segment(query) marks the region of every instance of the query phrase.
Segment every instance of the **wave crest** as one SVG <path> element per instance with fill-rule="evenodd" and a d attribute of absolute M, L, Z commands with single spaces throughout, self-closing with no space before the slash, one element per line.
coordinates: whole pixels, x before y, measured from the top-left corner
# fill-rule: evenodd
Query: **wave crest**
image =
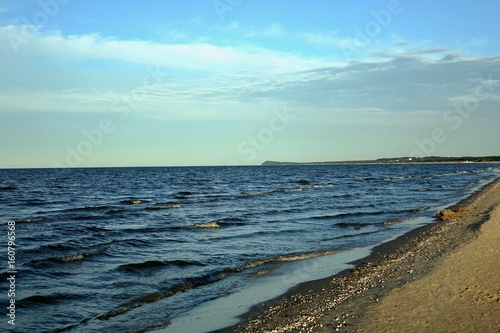
<path fill-rule="evenodd" d="M 171 205 L 158 205 L 152 206 L 145 208 L 148 210 L 159 210 L 170 209 L 174 209 L 181 208 L 181 205 L 179 204 L 173 204 Z"/>
<path fill-rule="evenodd" d="M 218 221 L 211 221 L 209 222 L 202 223 L 191 225 L 193 226 L 189 226 L 189 228 L 210 229 L 217 229 L 221 226 L 218 223 Z"/>

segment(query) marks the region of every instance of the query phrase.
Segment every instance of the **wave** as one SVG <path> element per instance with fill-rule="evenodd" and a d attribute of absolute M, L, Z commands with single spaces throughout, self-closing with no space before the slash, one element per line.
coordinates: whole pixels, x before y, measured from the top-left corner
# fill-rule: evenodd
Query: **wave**
<path fill-rule="evenodd" d="M 313 185 L 312 187 L 316 189 L 327 188 L 333 187 L 334 185 L 330 183 L 323 185 Z"/>
<path fill-rule="evenodd" d="M 369 223 L 364 223 L 346 222 L 340 222 L 335 224 L 338 226 L 344 228 L 352 227 L 353 228 L 356 230 L 358 230 L 362 228 L 363 227 L 370 225 Z"/>
<path fill-rule="evenodd" d="M 123 240 L 123 242 L 131 246 L 136 247 L 140 247 L 149 246 L 151 245 L 150 241 L 140 238 L 135 238 L 133 239 L 129 239 Z"/>
<path fill-rule="evenodd" d="M 188 228 L 193 228 L 210 229 L 217 229 L 221 226 L 218 223 L 218 221 L 211 221 L 209 222 L 201 223 L 188 226 Z"/>
<path fill-rule="evenodd" d="M 142 203 L 141 200 L 131 199 L 127 199 L 129 200 L 123 200 L 120 202 L 121 204 L 132 205 L 137 205 Z"/>
<path fill-rule="evenodd" d="M 430 209 L 433 207 L 425 205 L 427 206 L 397 210 L 389 212 L 383 211 L 368 211 L 366 212 L 360 211 L 348 213 L 343 213 L 328 215 L 313 216 L 312 219 L 323 220 L 336 219 L 340 218 L 344 218 L 356 216 L 374 216 L 386 214 L 398 214 L 413 213 L 411 214 L 422 212 Z M 335 224 L 341 227 L 356 226 L 366 226 L 366 224 L 360 223 L 355 223 L 343 221 Z"/>
<path fill-rule="evenodd" d="M 77 255 L 72 255 L 58 258 L 54 258 L 55 260 L 63 262 L 69 262 L 82 261 L 85 259 L 85 255 L 83 254 L 79 254 Z"/>
<path fill-rule="evenodd" d="M 379 180 L 378 178 L 374 177 L 362 177 L 354 179 L 359 182 L 366 182 Z"/>
<path fill-rule="evenodd" d="M 221 227 L 224 226 L 237 226 L 246 225 L 245 219 L 238 217 L 227 217 L 229 218 L 224 218 L 217 221 L 217 222 Z"/>
<path fill-rule="evenodd" d="M 260 259 L 251 261 L 241 267 L 235 268 L 228 268 L 210 273 L 197 277 L 190 277 L 181 282 L 174 285 L 167 289 L 142 296 L 124 304 L 115 309 L 109 311 L 98 316 L 97 319 L 102 320 L 108 320 L 112 318 L 126 313 L 134 309 L 147 304 L 153 303 L 172 296 L 178 293 L 183 292 L 206 285 L 220 281 L 224 279 L 233 273 L 239 273 L 245 270 L 268 264 L 277 263 L 283 263 L 296 261 L 337 253 L 333 251 L 324 251 L 326 252 L 302 253 Z M 150 263 L 154 266 L 163 262 L 154 262 Z M 149 265 L 147 261 L 145 266 Z"/>
<path fill-rule="evenodd" d="M 19 300 L 19 308 L 28 308 L 34 306 L 52 305 L 62 301 L 70 300 L 74 300 L 86 298 L 86 295 L 63 293 L 56 293 L 48 295 L 34 295 L 23 298 Z M 16 301 L 16 306 L 18 306 L 17 303 Z"/>
<path fill-rule="evenodd" d="M 375 177 L 361 177 L 354 179 L 355 181 L 360 182 L 384 182 L 389 183 L 394 181 L 411 180 L 415 180 L 421 178 L 420 176 L 416 176 L 410 175 L 408 176 L 400 176 L 380 177 L 381 178 Z M 428 178 L 431 179 L 433 178 Z"/>
<path fill-rule="evenodd" d="M 111 207 L 107 206 L 103 206 L 97 205 L 95 206 L 87 206 L 83 207 L 71 208 L 63 210 L 63 212 L 73 212 L 88 211 L 92 211 L 109 209 Z"/>
<path fill-rule="evenodd" d="M 43 217 L 36 217 L 34 218 L 22 219 L 16 220 L 12 220 L 17 224 L 26 223 L 30 223 L 41 222 L 45 220 L 47 220 Z"/>
<path fill-rule="evenodd" d="M 91 221 L 106 219 L 108 218 L 104 216 L 88 215 L 80 215 L 78 216 L 74 216 L 68 218 L 71 220 L 80 221 L 93 220 Z"/>
<path fill-rule="evenodd" d="M 222 271 L 211 273 L 197 277 L 188 278 L 181 282 L 165 290 L 161 290 L 135 299 L 122 305 L 117 308 L 97 316 L 97 319 L 102 320 L 106 320 L 126 313 L 134 309 L 147 304 L 153 303 L 172 296 L 178 293 L 187 291 L 191 289 L 199 287 L 222 280 L 230 274 L 232 270 L 230 268 Z"/>
<path fill-rule="evenodd" d="M 145 209 L 150 210 L 159 210 L 170 209 L 174 209 L 181 208 L 181 205 L 179 204 L 173 204 L 171 205 L 160 205 L 150 206 Z"/>
<path fill-rule="evenodd" d="M 12 191 L 17 189 L 17 187 L 15 186 L 10 185 L 6 186 L 0 187 L 0 191 Z"/>
<path fill-rule="evenodd" d="M 267 194 L 273 192 L 271 191 L 243 191 L 245 192 L 241 192 L 241 194 L 250 196 L 257 195 L 262 195 Z"/>
<path fill-rule="evenodd" d="M 285 193 L 302 192 L 303 190 L 316 189 L 330 188 L 334 186 L 333 184 L 329 183 L 325 184 L 317 184 L 313 185 L 307 184 L 303 184 L 295 188 L 284 188 L 280 189 L 280 191 Z"/>
<path fill-rule="evenodd" d="M 74 253 L 67 255 L 54 257 L 50 257 L 45 259 L 36 259 L 29 262 L 28 264 L 33 267 L 45 266 L 49 266 L 55 262 L 64 263 L 68 263 L 79 262 L 84 260 L 89 257 L 98 255 L 102 253 L 107 250 L 110 246 L 104 246 L 93 251 L 89 251 L 81 253 Z M 67 249 L 69 247 L 64 247 L 60 245 L 56 245 L 52 247 L 58 250 Z M 50 246 L 42 246 L 46 248 L 50 248 Z"/>
<path fill-rule="evenodd" d="M 134 272 L 148 270 L 155 269 L 163 267 L 168 266 L 165 262 L 153 260 L 152 261 L 148 261 L 140 263 L 136 263 L 120 265 L 118 268 L 118 270 L 126 272 Z"/>
<path fill-rule="evenodd" d="M 199 223 L 194 224 L 190 225 L 179 226 L 179 225 L 167 227 L 168 229 L 173 230 L 197 229 L 217 229 L 225 227 L 238 226 L 247 225 L 244 219 L 239 217 L 227 217 L 219 220 L 215 220 L 207 222 Z"/>
<path fill-rule="evenodd" d="M 228 200 L 234 200 L 238 198 L 238 196 L 230 195 L 202 195 L 204 196 L 189 197 L 179 196 L 175 196 L 176 202 L 176 204 L 181 205 L 187 205 L 204 203 L 208 203 L 221 201 Z"/>
<path fill-rule="evenodd" d="M 353 216 L 373 215 L 379 215 L 386 214 L 386 212 L 384 211 L 370 211 L 368 212 L 360 212 L 342 213 L 330 215 L 313 216 L 312 219 L 320 219 L 318 220 L 326 219 L 330 219 L 343 218 Z"/>
<path fill-rule="evenodd" d="M 186 198 L 184 197 L 192 195 L 195 193 L 188 191 L 180 191 L 176 193 L 175 197 L 178 198 Z"/>
<path fill-rule="evenodd" d="M 111 209 L 105 213 L 109 215 L 115 214 L 122 213 L 126 211 L 125 209 Z"/>
<path fill-rule="evenodd" d="M 445 177 L 461 175 L 465 174 L 474 173 L 473 171 L 468 172 L 470 171 L 460 170 L 458 170 L 452 173 L 446 173 L 435 175 L 435 177 Z"/>
<path fill-rule="evenodd" d="M 57 294 L 49 296 L 37 295 L 26 297 L 21 300 L 20 299 L 20 304 L 25 305 L 23 306 L 29 307 L 29 305 L 44 305 L 55 304 L 59 301 L 61 300 L 61 296 Z"/>
<path fill-rule="evenodd" d="M 25 203 L 31 206 L 39 206 L 44 205 L 47 203 L 43 200 L 37 199 L 33 199 L 31 200 L 26 200 Z"/>
<path fill-rule="evenodd" d="M 235 269 L 235 272 L 241 272 L 245 270 L 253 268 L 264 265 L 275 263 L 282 263 L 298 261 L 302 260 L 309 259 L 325 255 L 328 255 L 336 253 L 336 251 L 326 251 L 322 252 L 302 253 L 295 254 L 283 255 L 267 258 L 254 260 L 249 262 L 243 266 L 239 268 Z"/>
<path fill-rule="evenodd" d="M 87 258 L 90 257 L 99 255 L 104 252 L 109 248 L 109 244 L 108 246 L 100 247 L 93 251 L 88 251 L 83 253 L 70 255 L 66 256 L 53 258 L 53 260 L 59 261 L 62 262 L 68 262 L 66 263 L 73 262 L 82 261 Z"/>
<path fill-rule="evenodd" d="M 334 186 L 333 184 L 329 183 L 323 185 L 319 184 L 312 185 L 308 182 L 310 181 L 302 180 L 298 180 L 300 181 L 295 181 L 292 183 L 296 183 L 300 184 L 300 186 L 293 188 L 282 188 L 278 190 L 278 192 L 286 193 L 301 192 L 304 190 L 313 189 L 318 189 L 329 188 Z M 277 192 L 274 190 L 264 190 L 262 191 L 245 191 L 241 192 L 241 194 L 249 196 L 271 194 L 269 193 Z"/>
<path fill-rule="evenodd" d="M 195 266 L 206 266 L 199 262 L 193 261 L 177 260 L 163 261 L 152 260 L 139 263 L 135 263 L 120 265 L 118 268 L 118 270 L 126 272 L 131 272 L 131 273 L 149 270 L 153 270 L 165 267 L 172 266 L 180 267 Z"/>
<path fill-rule="evenodd" d="M 379 226 L 389 226 L 403 223 L 412 220 L 412 218 L 395 218 L 384 222 L 378 223 L 376 224 Z"/>
<path fill-rule="evenodd" d="M 191 195 L 195 193 L 188 191 L 181 191 L 176 194 L 183 195 Z"/>
<path fill-rule="evenodd" d="M 376 231 L 371 231 L 363 232 L 359 233 L 359 232 L 356 233 L 343 235 L 338 238 L 340 238 L 344 239 L 345 238 L 353 238 L 365 236 L 375 234 L 379 232 L 379 231 L 374 230 Z"/>
<path fill-rule="evenodd" d="M 43 250 L 46 249 L 52 251 L 65 251 L 72 250 L 73 248 L 73 246 L 71 246 L 66 243 L 58 243 L 54 244 L 49 244 L 43 245 L 39 248 Z"/>
<path fill-rule="evenodd" d="M 352 197 L 353 195 L 349 193 L 340 193 L 342 194 L 337 194 L 333 195 L 333 197 L 338 198 L 345 198 Z"/>
<path fill-rule="evenodd" d="M 86 226 L 87 230 L 95 232 L 108 232 L 112 231 L 112 230 L 101 227 L 99 227 L 95 225 L 90 225 L 92 226 Z"/>
<path fill-rule="evenodd" d="M 279 191 L 286 193 L 301 192 L 303 191 L 303 188 L 299 187 L 298 188 L 286 189 L 282 189 Z"/>

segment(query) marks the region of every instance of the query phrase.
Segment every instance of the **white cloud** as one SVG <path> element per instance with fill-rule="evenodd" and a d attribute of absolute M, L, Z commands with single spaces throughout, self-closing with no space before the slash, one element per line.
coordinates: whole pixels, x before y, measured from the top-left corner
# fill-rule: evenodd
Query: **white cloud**
<path fill-rule="evenodd" d="M 273 38 L 277 39 L 286 36 L 286 32 L 285 30 L 280 24 L 276 23 L 272 23 L 272 24 L 262 30 L 258 37 Z"/>
<path fill-rule="evenodd" d="M 358 39 L 341 37 L 337 34 L 339 33 L 333 31 L 328 33 L 303 33 L 302 36 L 304 39 L 310 43 L 323 46 L 327 46 L 339 48 L 344 49 L 357 49 L 362 48 L 367 44 L 362 41 Z"/>
<path fill-rule="evenodd" d="M 146 41 L 120 40 L 104 37 L 98 34 L 91 34 L 75 36 L 64 36 L 59 33 L 41 34 L 32 29 L 32 37 L 25 40 L 27 45 L 19 45 L 24 48 L 19 52 L 27 52 L 62 59 L 101 60 L 112 60 L 128 62 L 146 66 L 158 66 L 180 70 L 211 72 L 231 71 L 243 69 L 252 70 L 265 70 L 273 72 L 282 72 L 304 68 L 310 68 L 319 64 L 318 60 L 301 58 L 295 55 L 283 53 L 260 47 L 249 45 L 234 47 L 222 46 L 206 43 L 176 44 L 164 44 Z M 9 26 L 0 28 L 0 38 L 6 40 L 15 36 L 22 36 L 24 28 Z M 280 28 L 274 27 L 271 33 L 279 33 Z M 10 51 L 13 56 L 12 50 L 4 50 L 4 52 Z"/>
<path fill-rule="evenodd" d="M 249 39 L 269 39 L 288 38 L 293 36 L 287 31 L 278 23 L 275 22 L 263 27 L 246 26 L 237 21 L 233 21 L 228 24 L 221 26 L 211 27 L 210 30 L 215 36 L 223 38 L 229 36 L 235 37 L 240 40 L 242 36 L 243 37 Z"/>
<path fill-rule="evenodd" d="M 265 104 L 288 105 L 306 110 L 320 110 L 326 114 L 338 112 L 378 113 L 443 111 L 462 96 L 468 95 L 482 77 L 500 78 L 498 58 L 467 58 L 459 52 L 445 48 L 409 42 L 398 42 L 383 52 L 373 53 L 371 57 L 355 61 L 334 63 L 328 59 L 310 58 L 251 45 L 223 46 L 207 43 L 173 44 L 131 40 L 118 40 L 95 34 L 64 36 L 59 33 L 41 33 L 31 29 L 32 37 L 19 54 L 15 54 L 7 43 L 0 43 L 1 54 L 10 54 L 0 65 L 4 77 L 0 79 L 0 103 L 4 110 L 103 112 L 109 110 L 113 102 L 128 95 L 136 88 L 140 88 L 148 68 L 158 68 L 164 78 L 148 86 L 146 98 L 136 109 L 149 115 L 178 118 L 215 117 L 222 119 L 231 112 L 241 118 L 242 112 L 230 111 L 236 109 L 249 111 Z M 303 34 L 303 38 L 317 44 L 348 45 L 356 42 L 340 39 L 334 31 L 326 34 Z M 22 27 L 0 27 L 0 41 L 5 41 L 9 33 L 18 32 Z M 277 34 L 285 33 L 276 25 L 271 31 Z M 231 23 L 233 29 L 240 29 L 237 23 Z M 29 101 L 20 96 L 29 96 Z"/>

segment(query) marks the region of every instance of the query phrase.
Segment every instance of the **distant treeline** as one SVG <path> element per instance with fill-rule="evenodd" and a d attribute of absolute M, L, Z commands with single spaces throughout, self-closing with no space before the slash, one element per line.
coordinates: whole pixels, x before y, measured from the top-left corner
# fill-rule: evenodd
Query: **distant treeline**
<path fill-rule="evenodd" d="M 408 157 L 386 158 L 382 158 L 374 160 L 363 160 L 341 161 L 317 162 L 288 162 L 266 161 L 261 165 L 316 165 L 339 164 L 383 164 L 406 163 L 477 163 L 500 162 L 500 156 L 471 157 L 473 156 L 454 157 L 428 156 L 430 157 Z"/>

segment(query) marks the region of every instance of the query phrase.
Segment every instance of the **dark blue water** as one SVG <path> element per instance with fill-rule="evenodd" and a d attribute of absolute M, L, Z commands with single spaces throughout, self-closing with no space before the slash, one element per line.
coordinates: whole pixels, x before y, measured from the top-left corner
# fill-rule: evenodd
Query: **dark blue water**
<path fill-rule="evenodd" d="M 248 279 L 258 279 L 259 273 L 271 269 L 277 264 L 333 251 L 340 251 L 379 243 L 406 228 L 415 219 L 432 216 L 438 208 L 455 203 L 499 175 L 499 165 L 475 164 L 445 164 L 441 165 L 352 165 L 252 167 L 139 168 L 0 170 L 0 205 L 3 248 L 7 246 L 7 221 L 16 221 L 16 332 L 131 332 L 160 327 L 199 304 L 243 288 Z M 4 283 L 0 330 L 15 331 L 7 322 L 7 283 Z M 2 267 L 3 282 L 8 268 Z"/>

